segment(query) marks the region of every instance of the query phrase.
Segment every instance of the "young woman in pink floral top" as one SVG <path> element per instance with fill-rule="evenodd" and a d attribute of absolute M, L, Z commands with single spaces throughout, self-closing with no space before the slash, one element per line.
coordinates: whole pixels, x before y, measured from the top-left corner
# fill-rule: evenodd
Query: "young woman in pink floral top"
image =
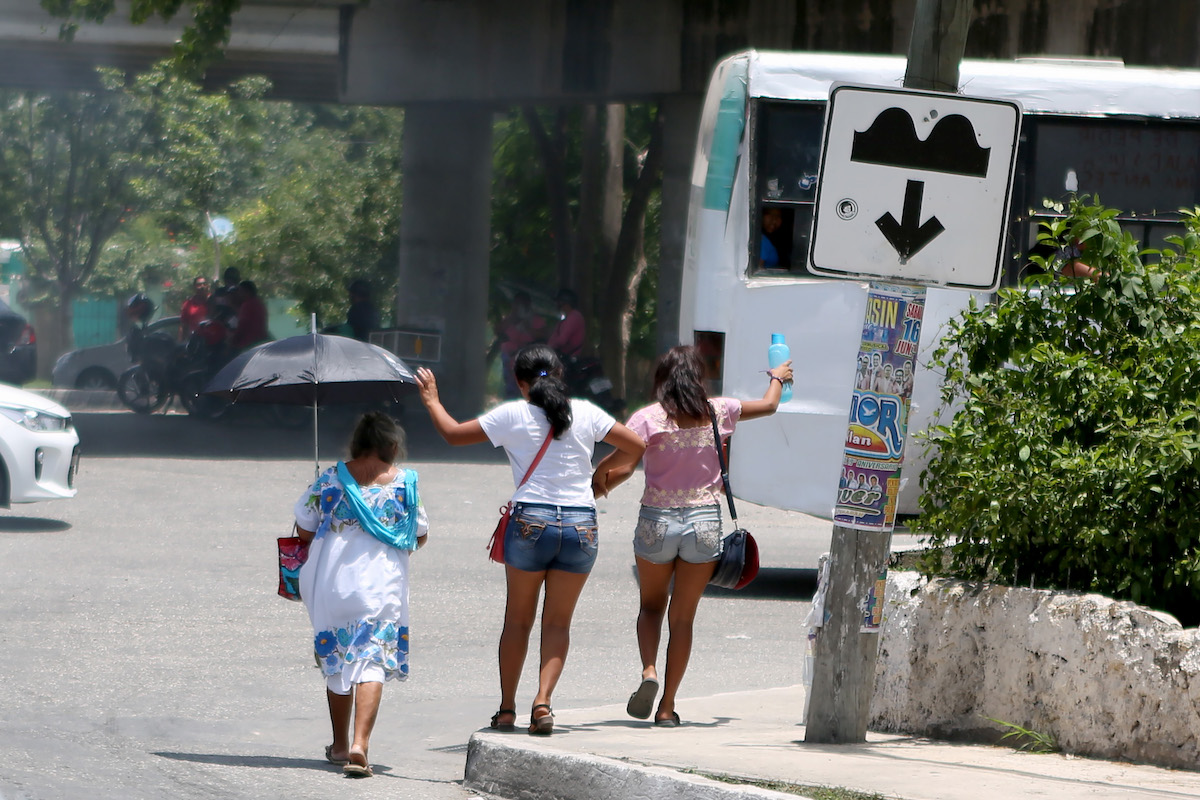
<path fill-rule="evenodd" d="M 642 666 L 642 681 L 627 703 L 627 713 L 639 719 L 649 718 L 659 686 L 656 663 L 664 615 L 668 617 L 669 631 L 663 692 L 654 715 L 654 725 L 674 728 L 681 723 L 674 702 L 690 656 L 694 621 L 698 603 L 721 555 L 723 537 L 721 527 L 722 478 L 709 413 L 713 409 L 723 442 L 732 434 L 738 421 L 767 416 L 777 411 L 783 383 L 792 381 L 790 361 L 770 371 L 766 393 L 761 400 L 743 401 L 731 398 L 709 398 L 704 388 L 704 364 L 696 348 L 678 346 L 665 354 L 656 368 L 654 390 L 656 403 L 636 411 L 626 425 L 645 441 L 644 468 L 646 483 L 634 537 L 634 550 L 640 585 L 640 611 L 636 627 Z M 595 497 L 603 496 L 631 475 L 638 462 L 616 451 L 600 462 L 592 478 Z"/>

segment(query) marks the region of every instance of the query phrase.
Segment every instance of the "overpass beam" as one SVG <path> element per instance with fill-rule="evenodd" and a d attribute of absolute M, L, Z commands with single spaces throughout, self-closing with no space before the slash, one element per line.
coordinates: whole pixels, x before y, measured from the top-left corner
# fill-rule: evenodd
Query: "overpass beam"
<path fill-rule="evenodd" d="M 475 416 L 482 408 L 484 395 L 489 275 L 490 206 L 492 169 L 492 113 L 482 105 L 418 105 L 410 105 L 405 112 L 402 155 L 403 185 L 396 320 L 399 327 L 441 333 L 440 363 L 433 365 L 444 406 L 459 420 Z"/>

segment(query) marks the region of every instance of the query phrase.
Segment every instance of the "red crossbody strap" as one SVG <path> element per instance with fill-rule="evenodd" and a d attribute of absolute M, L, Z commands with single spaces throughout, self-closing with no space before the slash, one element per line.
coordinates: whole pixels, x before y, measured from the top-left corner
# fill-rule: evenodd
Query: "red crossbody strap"
<path fill-rule="evenodd" d="M 553 428 L 551 428 L 545 440 L 518 486 L 518 488 L 526 482 L 534 471 L 547 450 L 550 443 L 553 438 Z"/>

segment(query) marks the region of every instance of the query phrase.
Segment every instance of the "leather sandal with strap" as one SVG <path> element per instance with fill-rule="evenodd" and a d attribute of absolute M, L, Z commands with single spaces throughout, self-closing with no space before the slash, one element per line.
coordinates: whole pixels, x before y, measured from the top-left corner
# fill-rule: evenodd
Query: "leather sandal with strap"
<path fill-rule="evenodd" d="M 533 735 L 548 735 L 553 732 L 554 722 L 554 716 L 550 705 L 546 704 L 536 704 L 531 710 L 531 720 L 529 733 Z M 538 717 L 536 712 L 540 709 L 546 709 L 547 713 Z"/>
<path fill-rule="evenodd" d="M 491 717 L 490 728 L 502 732 L 511 732 L 515 731 L 515 723 L 517 712 L 513 709 L 504 709 L 502 708 Z M 501 715 L 512 715 L 512 721 L 504 723 L 500 722 Z"/>

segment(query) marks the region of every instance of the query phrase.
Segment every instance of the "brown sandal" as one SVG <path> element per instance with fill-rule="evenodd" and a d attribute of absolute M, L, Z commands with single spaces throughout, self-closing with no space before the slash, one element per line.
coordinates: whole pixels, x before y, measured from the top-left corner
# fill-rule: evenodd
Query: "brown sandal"
<path fill-rule="evenodd" d="M 554 715 L 550 705 L 546 704 L 537 704 L 531 710 L 531 721 L 529 731 L 530 735 L 549 735 L 553 732 L 554 722 Z M 539 709 L 546 709 L 547 713 L 538 717 L 536 713 Z"/>
<path fill-rule="evenodd" d="M 351 761 L 343 766 L 343 772 L 346 777 L 357 778 L 366 778 L 374 776 L 370 766 L 369 763 L 359 764 L 352 761 L 356 755 L 362 756 L 364 762 L 367 762 L 366 754 L 359 750 L 351 749 L 350 754 Z"/>
<path fill-rule="evenodd" d="M 515 723 L 517 712 L 513 709 L 504 709 L 502 708 L 492 716 L 489 728 L 502 732 L 510 732 L 515 731 Z M 509 715 L 510 713 L 513 717 L 513 721 L 505 723 L 500 722 L 501 715 Z"/>

